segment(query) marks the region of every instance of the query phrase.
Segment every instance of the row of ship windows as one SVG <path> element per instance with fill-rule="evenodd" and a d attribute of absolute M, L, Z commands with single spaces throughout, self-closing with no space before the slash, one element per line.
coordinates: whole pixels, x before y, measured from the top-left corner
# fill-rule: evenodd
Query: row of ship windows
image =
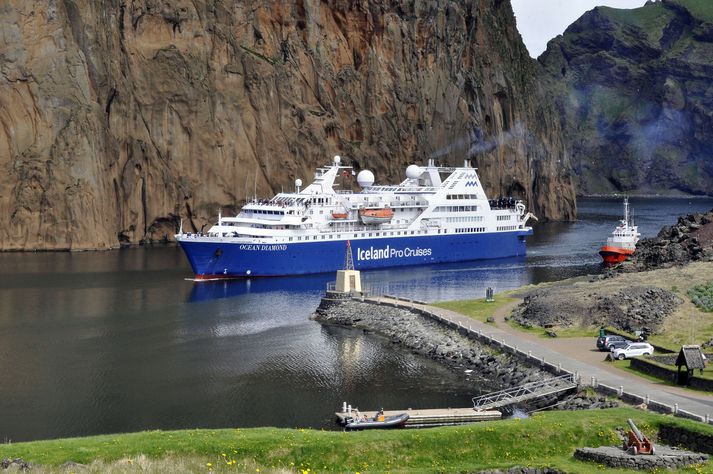
<path fill-rule="evenodd" d="M 449 194 L 445 197 L 449 200 L 470 199 L 477 199 L 477 195 L 469 194 Z"/>
<path fill-rule="evenodd" d="M 426 234 L 426 230 L 412 230 L 410 231 L 401 231 L 357 233 L 349 235 L 351 238 L 366 237 L 398 236 L 414 235 L 421 234 Z M 300 236 L 296 237 L 289 237 L 287 241 L 294 241 L 292 240 L 301 241 L 337 239 L 341 239 L 342 235 L 340 234 L 329 234 L 331 235 L 311 236 L 305 236 L 304 238 Z M 444 228 L 443 233 L 448 233 Z"/>
<path fill-rule="evenodd" d="M 498 217 L 497 215 L 497 220 L 500 221 L 510 220 L 511 219 L 511 215 L 499 215 Z"/>
<path fill-rule="evenodd" d="M 435 208 L 434 212 L 470 212 L 478 210 L 478 206 L 472 205 L 470 206 L 439 206 Z"/>
<path fill-rule="evenodd" d="M 446 220 L 449 223 L 456 223 L 475 222 L 479 222 L 483 221 L 483 216 L 459 216 L 457 217 L 447 217 Z"/>
<path fill-rule="evenodd" d="M 517 226 L 498 226 L 497 229 L 497 231 L 505 231 L 516 230 L 517 228 Z"/>
<path fill-rule="evenodd" d="M 456 234 L 457 233 L 476 233 L 485 232 L 486 228 L 484 227 L 478 227 L 474 228 L 459 228 L 455 229 Z"/>

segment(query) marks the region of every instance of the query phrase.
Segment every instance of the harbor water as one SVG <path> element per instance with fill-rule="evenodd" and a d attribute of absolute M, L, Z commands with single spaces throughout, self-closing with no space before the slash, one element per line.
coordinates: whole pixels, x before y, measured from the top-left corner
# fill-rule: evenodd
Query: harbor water
<path fill-rule="evenodd" d="M 471 397 L 489 388 L 474 383 L 465 373 L 455 373 L 390 343 L 379 336 L 352 329 L 325 327 L 309 319 L 332 275 L 193 283 L 189 266 L 180 249 L 172 245 L 105 252 L 14 253 L 0 254 L 0 439 L 4 442 L 155 429 L 264 426 L 333 428 L 333 414 L 345 400 L 363 409 L 469 407 Z M 373 292 L 433 301 L 483 297 L 488 286 L 500 291 L 534 283 L 601 272 L 597 250 L 617 223 L 622 211 L 621 199 L 589 199 L 580 201 L 578 222 L 538 224 L 528 242 L 528 256 L 520 258 L 364 272 L 362 282 Z M 713 201 L 705 199 L 630 199 L 635 221 L 644 237 L 655 235 L 662 225 L 674 223 L 678 215 L 712 209 Z"/>

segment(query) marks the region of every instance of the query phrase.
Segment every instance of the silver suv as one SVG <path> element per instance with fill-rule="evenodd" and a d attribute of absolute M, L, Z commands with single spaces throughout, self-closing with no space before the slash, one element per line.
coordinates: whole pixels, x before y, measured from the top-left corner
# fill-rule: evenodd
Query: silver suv
<path fill-rule="evenodd" d="M 652 345 L 648 343 L 642 342 L 636 342 L 628 345 L 622 348 L 614 349 L 612 352 L 612 357 L 616 359 L 623 360 L 627 358 L 645 355 L 653 355 L 654 349 Z"/>

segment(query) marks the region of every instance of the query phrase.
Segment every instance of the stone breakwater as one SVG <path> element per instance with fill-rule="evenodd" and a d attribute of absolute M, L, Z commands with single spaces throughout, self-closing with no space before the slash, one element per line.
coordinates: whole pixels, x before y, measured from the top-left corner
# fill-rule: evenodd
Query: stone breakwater
<path fill-rule="evenodd" d="M 494 390 L 502 389 L 553 376 L 538 368 L 528 366 L 521 361 L 510 355 L 500 353 L 465 336 L 423 316 L 404 309 L 347 299 L 336 302 L 325 299 L 312 317 L 322 323 L 353 327 L 376 332 L 386 337 L 394 343 L 403 345 L 417 354 L 428 357 L 453 369 L 462 370 L 472 370 L 472 379 L 481 380 L 487 388 Z"/>

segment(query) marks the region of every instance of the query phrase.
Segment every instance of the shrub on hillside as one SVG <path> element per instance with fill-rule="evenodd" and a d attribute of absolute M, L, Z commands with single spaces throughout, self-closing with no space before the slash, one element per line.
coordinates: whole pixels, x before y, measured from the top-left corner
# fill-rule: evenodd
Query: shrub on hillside
<path fill-rule="evenodd" d="M 708 312 L 713 312 L 713 281 L 702 285 L 696 286 L 688 290 L 688 294 L 691 299 L 692 303 L 702 310 Z"/>

